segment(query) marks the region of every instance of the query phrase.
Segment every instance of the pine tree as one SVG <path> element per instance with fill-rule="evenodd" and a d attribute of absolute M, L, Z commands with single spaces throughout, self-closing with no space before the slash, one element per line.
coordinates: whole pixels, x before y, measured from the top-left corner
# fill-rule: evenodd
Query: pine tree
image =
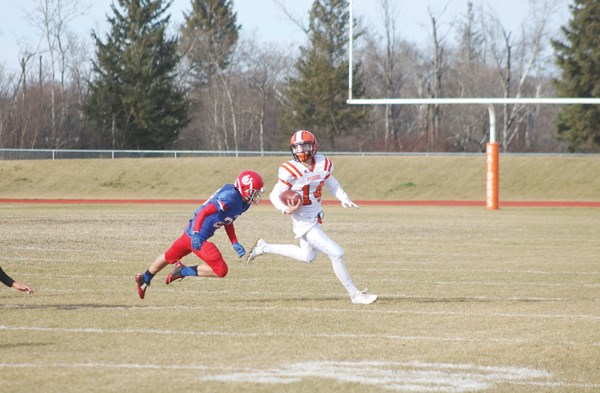
<path fill-rule="evenodd" d="M 477 18 L 472 1 L 468 1 L 466 14 L 463 17 L 458 26 L 458 47 L 459 61 L 463 62 L 464 64 L 473 65 L 480 62 L 482 54 L 483 37 L 482 33 L 476 24 Z"/>
<path fill-rule="evenodd" d="M 236 22 L 237 16 L 233 9 L 232 0 L 192 0 L 192 11 L 185 15 L 185 20 L 180 29 L 180 47 L 187 71 L 188 83 L 191 88 L 190 96 L 194 98 L 194 112 L 192 141 L 200 144 L 211 143 L 213 148 L 229 150 L 229 137 L 233 135 L 234 149 L 238 149 L 236 108 L 235 101 L 235 86 L 230 79 L 230 66 L 236 47 L 240 27 Z"/>
<path fill-rule="evenodd" d="M 348 0 L 315 0 L 310 11 L 308 32 L 309 46 L 300 48 L 301 54 L 295 66 L 297 76 L 288 79 L 290 111 L 283 114 L 282 123 L 287 129 L 286 136 L 296 129 L 305 129 L 312 130 L 323 145 L 331 149 L 335 148 L 335 138 L 348 133 L 365 122 L 367 112 L 366 108 L 348 105 L 346 101 L 348 97 L 348 59 L 347 52 L 349 24 Z M 359 65 L 355 64 L 353 70 L 353 95 L 359 97 L 365 93 L 362 85 Z"/>
<path fill-rule="evenodd" d="M 177 53 L 177 39 L 165 37 L 170 15 L 164 16 L 170 4 L 164 4 L 163 0 L 117 0 L 120 10 L 112 3 L 111 8 L 114 16 L 106 18 L 112 27 L 104 43 L 94 32 L 93 37 L 96 44 L 96 58 L 93 62 L 93 78 L 89 84 L 90 94 L 86 106 L 86 113 L 90 126 L 100 133 L 106 144 L 113 148 L 132 149 L 163 149 L 176 140 L 180 130 L 188 124 L 188 104 L 184 92 L 176 86 L 175 72 L 179 59 Z"/>
<path fill-rule="evenodd" d="M 567 26 L 563 26 L 561 30 L 567 42 L 553 40 L 552 44 L 555 50 L 557 64 L 563 72 L 561 78 L 555 81 L 555 86 L 559 94 L 564 97 L 600 97 L 600 2 L 596 0 L 574 0 L 574 4 L 569 7 L 572 13 L 572 17 Z M 600 152 L 600 105 L 568 105 L 562 107 L 556 121 L 557 129 L 559 138 L 568 142 L 568 149 L 572 152 Z"/>
<path fill-rule="evenodd" d="M 182 51 L 190 62 L 191 72 L 194 77 L 194 82 L 203 85 L 210 83 L 217 71 L 226 69 L 229 64 L 236 44 L 238 40 L 240 27 L 237 23 L 237 16 L 233 9 L 233 4 L 231 0 L 192 0 L 192 11 L 185 16 L 185 21 L 181 28 L 181 41 Z"/>

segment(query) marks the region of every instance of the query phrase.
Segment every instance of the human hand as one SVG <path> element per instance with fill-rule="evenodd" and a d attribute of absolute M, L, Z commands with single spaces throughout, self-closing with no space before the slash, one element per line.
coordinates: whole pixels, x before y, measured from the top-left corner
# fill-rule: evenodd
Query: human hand
<path fill-rule="evenodd" d="M 200 250 L 201 246 L 201 241 L 200 234 L 198 233 L 193 233 L 191 237 L 191 241 L 192 249 L 195 250 Z"/>
<path fill-rule="evenodd" d="M 349 199 L 346 200 L 341 202 L 342 207 L 346 208 L 349 207 L 359 208 L 359 206 L 357 205 Z"/>
<path fill-rule="evenodd" d="M 232 244 L 234 249 L 237 253 L 240 258 L 244 256 L 246 253 L 245 249 L 244 248 L 239 242 L 236 242 Z"/>
<path fill-rule="evenodd" d="M 286 209 L 284 210 L 283 211 L 284 214 L 292 214 L 299 209 L 302 203 L 302 201 L 300 198 L 296 204 L 294 204 L 290 201 L 288 201 L 287 205 L 288 205 Z"/>
<path fill-rule="evenodd" d="M 12 286 L 14 288 L 20 291 L 27 292 L 28 294 L 32 294 L 33 292 L 32 288 L 24 284 L 16 282 L 14 282 Z"/>

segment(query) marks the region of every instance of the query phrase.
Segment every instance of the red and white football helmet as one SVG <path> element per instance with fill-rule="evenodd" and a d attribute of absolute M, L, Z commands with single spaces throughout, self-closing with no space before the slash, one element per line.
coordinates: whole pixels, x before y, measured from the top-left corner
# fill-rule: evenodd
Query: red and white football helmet
<path fill-rule="evenodd" d="M 309 131 L 305 130 L 299 130 L 294 133 L 291 138 L 290 143 L 290 149 L 292 153 L 294 160 L 301 162 L 305 162 L 309 160 L 315 156 L 317 152 L 318 148 L 317 140 L 315 136 Z"/>
<path fill-rule="evenodd" d="M 244 202 L 256 205 L 261 201 L 264 190 L 264 183 L 260 174 L 251 170 L 246 170 L 241 172 L 235 181 L 234 185 L 241 195 Z"/>

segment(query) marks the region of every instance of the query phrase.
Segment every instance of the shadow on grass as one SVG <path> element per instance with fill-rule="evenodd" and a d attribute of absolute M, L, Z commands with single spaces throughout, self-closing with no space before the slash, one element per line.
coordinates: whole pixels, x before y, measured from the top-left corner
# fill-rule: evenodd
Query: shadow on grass
<path fill-rule="evenodd" d="M 448 297 L 444 298 L 438 297 L 421 297 L 399 296 L 380 296 L 377 303 L 437 303 L 443 304 L 458 303 L 503 303 L 507 302 L 514 303 L 533 303 L 554 302 L 561 301 L 561 299 L 528 298 L 510 297 L 511 298 L 473 297 Z"/>
<path fill-rule="evenodd" d="M 0 350 L 17 349 L 35 348 L 47 346 L 54 345 L 53 343 L 42 342 L 38 343 L 30 342 L 22 342 L 22 343 L 0 344 Z"/>
<path fill-rule="evenodd" d="M 14 305 L 10 306 L 11 308 L 32 310 L 41 309 L 69 310 L 92 309 L 128 309 L 139 308 L 139 305 L 111 304 L 99 304 L 83 303 L 81 304 L 52 304 L 30 305 Z"/>

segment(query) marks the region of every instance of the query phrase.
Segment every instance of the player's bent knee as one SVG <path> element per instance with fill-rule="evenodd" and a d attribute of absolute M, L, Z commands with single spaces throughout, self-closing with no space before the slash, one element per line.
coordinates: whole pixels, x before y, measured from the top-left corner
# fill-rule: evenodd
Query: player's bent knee
<path fill-rule="evenodd" d="M 344 255 L 344 250 L 340 248 L 340 249 L 337 250 L 329 255 L 330 259 L 343 259 Z"/>
<path fill-rule="evenodd" d="M 218 276 L 217 277 L 221 278 L 225 277 L 228 273 L 228 266 L 225 264 L 223 264 L 223 265 L 213 269 L 214 273 Z"/>
<path fill-rule="evenodd" d="M 342 259 L 345 253 L 344 249 L 342 247 L 338 245 L 338 247 L 336 247 L 334 254 L 338 257 Z"/>
<path fill-rule="evenodd" d="M 307 264 L 311 263 L 316 259 L 317 253 L 315 252 L 311 253 L 305 254 L 302 255 L 302 262 L 307 263 Z"/>

